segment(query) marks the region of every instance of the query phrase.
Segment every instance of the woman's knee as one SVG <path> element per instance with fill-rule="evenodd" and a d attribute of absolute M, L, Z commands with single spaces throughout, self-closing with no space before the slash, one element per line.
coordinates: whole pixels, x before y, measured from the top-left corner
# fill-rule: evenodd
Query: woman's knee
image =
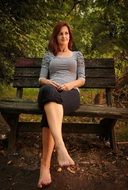
<path fill-rule="evenodd" d="M 44 96 L 49 95 L 47 94 L 51 93 L 52 89 L 53 91 L 53 86 L 51 85 L 44 85 L 40 88 L 39 95 Z"/>
<path fill-rule="evenodd" d="M 41 87 L 38 95 L 38 104 L 41 109 L 43 105 L 44 106 L 45 103 L 51 102 L 55 102 L 59 103 L 62 102 L 60 95 L 55 88 L 56 87 L 54 87 L 51 85 L 45 85 Z"/>
<path fill-rule="evenodd" d="M 41 110 L 42 110 L 43 106 L 44 98 L 45 100 L 48 95 L 50 91 L 50 89 L 49 85 L 44 85 L 39 89 L 38 100 L 38 105 Z"/>

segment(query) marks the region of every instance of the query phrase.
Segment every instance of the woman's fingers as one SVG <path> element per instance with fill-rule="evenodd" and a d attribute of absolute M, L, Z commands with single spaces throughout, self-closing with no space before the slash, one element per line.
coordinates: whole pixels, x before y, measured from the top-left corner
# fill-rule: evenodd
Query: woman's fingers
<path fill-rule="evenodd" d="M 60 88 L 60 84 L 54 81 L 50 80 L 50 84 L 54 86 L 57 90 L 58 89 Z"/>

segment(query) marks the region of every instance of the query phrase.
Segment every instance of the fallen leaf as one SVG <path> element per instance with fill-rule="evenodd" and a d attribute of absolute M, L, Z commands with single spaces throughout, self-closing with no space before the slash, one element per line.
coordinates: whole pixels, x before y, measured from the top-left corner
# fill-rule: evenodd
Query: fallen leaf
<path fill-rule="evenodd" d="M 62 168 L 60 166 L 57 170 L 57 172 L 62 172 Z"/>
<path fill-rule="evenodd" d="M 74 168 L 68 167 L 67 166 L 67 170 L 72 173 L 75 174 L 76 173 L 75 170 L 72 169 Z"/>
<path fill-rule="evenodd" d="M 12 163 L 12 160 L 11 160 L 6 163 L 9 165 Z"/>

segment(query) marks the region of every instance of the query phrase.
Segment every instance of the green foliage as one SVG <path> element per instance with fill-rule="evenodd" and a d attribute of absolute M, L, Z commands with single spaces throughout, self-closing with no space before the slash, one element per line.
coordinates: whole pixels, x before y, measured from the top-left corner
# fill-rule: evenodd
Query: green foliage
<path fill-rule="evenodd" d="M 0 99 L 8 98 L 12 97 L 10 98 L 15 98 L 16 92 L 16 91 L 12 86 L 7 84 L 8 83 L 0 83 Z"/>

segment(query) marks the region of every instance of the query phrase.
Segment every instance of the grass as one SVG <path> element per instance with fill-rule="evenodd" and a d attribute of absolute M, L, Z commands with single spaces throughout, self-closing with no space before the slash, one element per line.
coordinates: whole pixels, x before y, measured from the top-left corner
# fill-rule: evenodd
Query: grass
<path fill-rule="evenodd" d="M 0 99 L 7 98 L 15 98 L 16 96 L 16 88 L 15 88 L 11 85 L 4 84 L 0 84 Z M 34 88 L 36 89 L 32 88 L 34 89 L 30 88 L 24 88 L 23 95 L 23 99 L 25 99 L 36 100 L 37 98 L 38 93 L 38 89 Z"/>
<path fill-rule="evenodd" d="M 116 127 L 116 132 L 117 140 L 120 141 L 128 141 L 128 121 L 118 121 Z M 16 89 L 11 86 L 13 85 L 1 84 L 0 85 L 0 99 L 7 98 L 15 98 L 16 90 Z M 81 90 L 81 103 L 86 103 L 93 104 L 93 102 L 95 95 L 99 92 L 101 92 L 98 90 Z M 25 89 L 24 88 L 23 99 L 36 100 L 37 100 L 38 93 L 38 89 L 32 89 L 30 88 L 28 89 L 29 88 Z M 42 116 L 35 115 L 21 114 L 20 119 L 20 120 L 29 121 L 40 121 L 41 117 Z"/>

